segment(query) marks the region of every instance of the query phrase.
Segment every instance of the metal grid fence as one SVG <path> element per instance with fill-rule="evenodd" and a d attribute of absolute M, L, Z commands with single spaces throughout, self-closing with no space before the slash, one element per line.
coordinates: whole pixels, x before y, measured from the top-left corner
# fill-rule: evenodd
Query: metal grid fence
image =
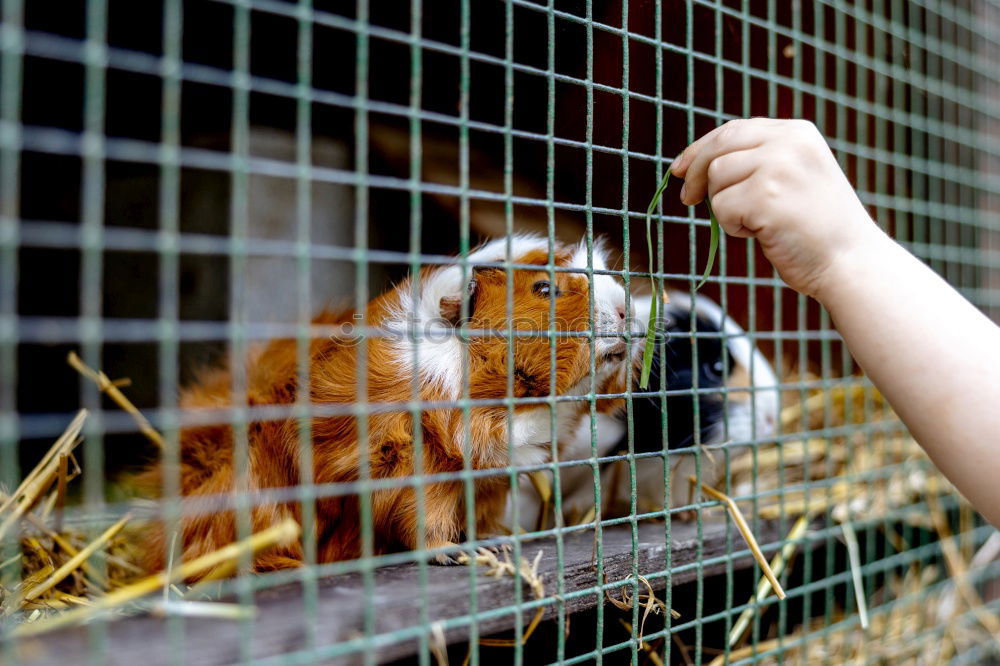
<path fill-rule="evenodd" d="M 127 471 L 147 458 L 131 418 L 104 402 L 97 387 L 59 367 L 67 349 L 77 349 L 88 365 L 133 378 L 135 400 L 164 436 L 163 469 L 179 468 L 181 428 L 192 423 L 176 392 L 212 354 L 232 367 L 233 404 L 220 412 L 233 431 L 235 468 L 248 475 L 250 429 L 262 420 L 297 423 L 300 478 L 313 479 L 313 420 L 336 412 L 300 393 L 288 406 L 250 406 L 243 360 L 261 340 L 292 337 L 297 343 L 297 383 L 310 385 L 310 342 L 331 330 L 310 323 L 319 306 L 343 297 L 358 311 L 407 272 L 453 263 L 487 237 L 535 230 L 551 241 L 583 238 L 589 251 L 584 276 L 613 275 L 629 289 L 655 276 L 694 297 L 709 227 L 703 210 L 666 203 L 655 221 L 653 266 L 645 262 L 644 209 L 671 156 L 696 136 L 730 118 L 757 115 L 808 117 L 819 126 L 877 221 L 992 316 L 998 315 L 998 208 L 1000 8 L 988 2 L 802 0 L 484 1 L 323 3 L 318 0 L 168 0 L 149 4 L 91 0 L 70 10 L 57 3 L 2 0 L 0 57 L 0 478 L 13 488 L 79 405 L 91 411 L 84 433 L 79 521 L 96 535 L 129 507 L 112 491 Z M 829 453 L 838 437 L 878 455 L 877 437 L 901 431 L 897 421 L 872 422 L 878 399 L 869 386 L 854 414 L 837 423 L 831 393 L 855 384 L 857 371 L 823 311 L 784 288 L 752 242 L 723 239 L 716 272 L 705 289 L 771 362 L 786 406 L 826 394 L 817 423 L 804 417 L 771 436 L 752 428 L 749 441 L 730 441 L 719 453 L 727 470 L 718 485 L 741 501 L 768 557 L 794 542 L 802 556 L 785 576 L 789 600 L 744 603 L 760 573 L 730 521 L 716 531 L 707 515 L 718 502 L 669 505 L 669 479 L 661 511 L 639 510 L 635 485 L 637 463 L 691 457 L 698 475 L 703 465 L 696 384 L 682 391 L 626 389 L 626 450 L 579 461 L 546 462 L 499 472 L 518 489 L 523 471 L 544 471 L 553 479 L 555 527 L 513 535 L 513 559 L 546 551 L 545 595 L 536 600 L 524 586 L 484 589 L 482 568 L 438 570 L 423 550 L 376 554 L 371 502 L 380 489 L 455 480 L 464 484 L 466 533 L 475 547 L 474 481 L 485 476 L 467 459 L 461 472 L 434 478 L 370 479 L 364 455 L 357 481 L 232 494 L 240 536 L 249 535 L 251 505 L 276 498 L 298 504 L 302 526 L 314 524 L 319 499 L 355 494 L 359 499 L 362 558 L 318 564 L 316 532 L 303 530 L 304 568 L 258 576 L 241 575 L 222 588 L 242 604 L 263 607 L 293 583 L 297 642 L 261 652 L 259 619 L 229 623 L 236 659 L 258 663 L 312 663 L 341 658 L 370 664 L 391 655 L 433 664 L 441 642 L 468 642 L 470 663 L 600 663 L 647 659 L 647 644 L 667 663 L 816 658 L 860 623 L 835 518 L 817 511 L 806 533 L 790 540 L 791 514 L 761 519 L 759 504 L 834 493 L 833 483 L 811 476 L 763 490 L 757 450 L 776 445 L 780 478 L 785 444 L 819 440 Z M 880 592 L 915 565 L 944 569 L 941 540 L 913 521 L 932 507 L 919 497 L 853 525 L 861 540 L 860 584 L 875 619 L 940 593 L 948 578 L 893 596 Z M 631 486 L 629 512 L 572 524 L 564 520 L 559 478 L 581 465 L 592 471 L 598 508 L 603 468 L 624 463 Z M 692 395 L 693 439 L 678 450 L 638 454 L 633 400 Z M 189 660 L 206 635 L 195 621 L 171 616 L 149 660 Z M 644 594 L 642 575 L 681 616 L 640 631 L 644 609 L 637 602 L 621 614 L 604 603 L 605 594 Z M 507 397 L 493 402 L 472 399 L 467 381 L 455 406 L 468 424 L 472 409 L 488 404 L 506 408 L 583 401 L 594 415 L 604 395 L 593 384 L 584 396 L 515 400 L 510 376 Z M 407 403 L 369 402 L 359 361 L 357 401 L 343 410 L 357 420 L 361 442 L 373 412 L 396 409 L 422 418 L 419 382 Z M 342 575 L 358 615 L 352 633 L 329 637 L 330 596 L 325 577 Z M 963 551 L 977 548 L 992 534 L 952 497 L 941 498 Z M 112 623 L 95 621 L 83 636 L 93 661 L 111 660 L 121 644 Z M 723 639 L 746 608 L 754 608 L 749 655 L 737 655 Z M 862 486 L 899 471 L 931 474 L 928 462 L 886 460 L 884 470 L 846 477 Z M 159 515 L 174 525 L 182 512 L 179 477 L 166 474 Z M 753 484 L 746 493 L 732 484 L 728 468 L 742 447 L 750 447 Z M 592 243 L 602 233 L 622 255 L 621 265 L 595 270 Z M 413 613 L 384 618 L 378 598 L 412 594 Z M 942 640 L 952 627 L 923 616 L 912 640 Z M 445 613 L 435 599 L 443 581 L 466 599 L 459 613 Z M 697 367 L 700 341 L 727 337 L 700 333 L 693 326 L 675 344 L 689 344 Z M 973 580 L 988 602 L 997 569 L 985 566 Z M 513 630 L 513 647 L 489 647 L 480 640 L 503 629 Z M 526 625 L 541 607 L 548 623 L 523 645 Z M 580 537 L 593 544 L 593 563 L 576 560 Z M 992 648 L 988 642 L 956 659 L 973 664 Z M 33 660 L 12 641 L 5 641 L 6 658 Z M 421 429 L 414 429 L 415 461 L 423 460 Z M 385 331 L 362 329 L 361 349 Z M 624 542 L 628 560 L 605 571 Z M 420 534 L 428 509 L 417 501 Z"/>

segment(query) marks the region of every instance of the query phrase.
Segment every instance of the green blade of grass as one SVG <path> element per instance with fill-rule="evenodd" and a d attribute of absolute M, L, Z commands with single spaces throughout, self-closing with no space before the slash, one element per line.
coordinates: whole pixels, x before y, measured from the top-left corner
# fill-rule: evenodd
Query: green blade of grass
<path fill-rule="evenodd" d="M 710 240 L 708 257 L 704 273 L 701 280 L 695 288 L 695 292 L 704 285 L 711 273 L 715 260 L 720 240 L 720 226 L 718 221 L 711 206 L 710 198 L 706 197 L 705 202 L 709 213 L 710 223 Z"/>
<path fill-rule="evenodd" d="M 656 279 L 651 274 L 650 278 L 652 291 L 651 305 L 645 340 L 642 368 L 639 385 L 643 389 L 647 389 L 654 352 L 656 325 L 658 318 L 658 311 L 661 294 L 656 287 Z M 711 273 L 715 260 L 720 240 L 720 227 L 712 209 L 710 201 L 706 196 L 706 205 L 708 209 L 710 221 L 710 240 L 708 257 L 704 273 L 700 281 L 695 288 L 695 292 L 704 285 Z M 664 175 L 646 211 L 646 230 L 650 273 L 653 274 L 653 249 L 651 229 L 651 218 L 668 184 L 672 172 L 668 169 Z"/>
<path fill-rule="evenodd" d="M 640 377 L 640 388 L 647 389 L 654 350 L 655 333 L 660 295 L 657 291 L 655 278 L 651 275 L 654 271 L 651 226 L 651 218 L 668 184 L 671 173 L 669 168 L 665 173 L 646 211 L 646 227 L 650 277 L 652 293 L 650 313 L 647 328 L 644 348 L 642 369 Z"/>

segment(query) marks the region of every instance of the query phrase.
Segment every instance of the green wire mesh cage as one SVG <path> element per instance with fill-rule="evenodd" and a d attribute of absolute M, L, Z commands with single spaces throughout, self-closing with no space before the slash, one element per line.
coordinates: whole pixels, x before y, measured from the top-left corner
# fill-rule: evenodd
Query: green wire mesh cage
<path fill-rule="evenodd" d="M 1 0 L 0 7 L 0 514 L 3 659 L 9 663 L 382 663 L 980 663 L 997 658 L 997 536 L 941 478 L 851 359 L 824 311 L 785 287 L 753 242 L 723 237 L 712 276 L 699 290 L 710 234 L 706 210 L 681 206 L 668 189 L 647 238 L 645 208 L 677 151 L 729 118 L 762 115 L 815 121 L 878 223 L 992 317 L 997 319 L 1000 6 L 986 1 L 692 0 L 158 0 Z M 634 359 L 647 326 L 657 330 L 652 382 L 642 389 Z M 664 314 L 648 321 L 654 298 Z"/>

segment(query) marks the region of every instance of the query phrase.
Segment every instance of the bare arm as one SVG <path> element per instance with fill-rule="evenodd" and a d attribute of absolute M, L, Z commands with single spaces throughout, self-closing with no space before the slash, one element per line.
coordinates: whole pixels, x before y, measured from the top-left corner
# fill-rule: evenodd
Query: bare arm
<path fill-rule="evenodd" d="M 938 467 L 990 522 L 1000 526 L 1000 329 L 919 260 L 879 230 L 867 214 L 817 130 L 806 122 L 758 119 L 727 124 L 693 143 L 674 164 L 673 172 L 686 179 L 682 199 L 691 205 L 710 193 L 716 215 L 727 232 L 737 236 L 757 238 L 769 259 L 792 288 L 814 297 L 827 308 L 852 353 Z"/>
<path fill-rule="evenodd" d="M 919 260 L 889 238 L 882 235 L 866 249 L 831 265 L 831 284 L 816 296 L 829 312 L 854 357 L 878 387 L 937 466 L 987 519 L 1000 526 L 1000 329 Z"/>

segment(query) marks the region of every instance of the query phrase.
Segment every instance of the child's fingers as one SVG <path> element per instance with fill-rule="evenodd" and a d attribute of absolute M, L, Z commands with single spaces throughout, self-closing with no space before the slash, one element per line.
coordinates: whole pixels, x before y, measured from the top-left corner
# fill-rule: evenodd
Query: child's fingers
<path fill-rule="evenodd" d="M 718 134 L 734 131 L 740 126 L 769 127 L 786 121 L 764 118 L 749 118 L 732 120 L 712 130 L 693 142 L 680 154 L 676 157 L 671 166 L 671 171 L 673 175 L 683 178 L 695 156 L 700 153 L 706 143 L 714 141 Z"/>
<path fill-rule="evenodd" d="M 748 217 L 749 209 L 746 202 L 753 200 L 753 180 L 746 178 L 722 190 L 712 196 L 712 210 L 724 231 L 731 236 L 742 238 L 753 237 L 756 232 Z"/>
<path fill-rule="evenodd" d="M 713 200 L 720 192 L 745 180 L 753 174 L 759 164 L 760 160 L 756 150 L 750 149 L 726 153 L 717 157 L 710 162 L 707 169 L 708 185 L 708 194 Z"/>
<path fill-rule="evenodd" d="M 707 192 L 708 181 L 707 168 L 712 161 L 721 155 L 732 152 L 751 149 L 760 145 L 774 133 L 774 126 L 767 122 L 757 122 L 761 119 L 731 121 L 707 134 L 686 149 L 681 159 L 681 168 L 672 168 L 673 173 L 685 179 L 685 185 L 680 198 L 685 205 L 693 205 L 703 200 Z"/>

